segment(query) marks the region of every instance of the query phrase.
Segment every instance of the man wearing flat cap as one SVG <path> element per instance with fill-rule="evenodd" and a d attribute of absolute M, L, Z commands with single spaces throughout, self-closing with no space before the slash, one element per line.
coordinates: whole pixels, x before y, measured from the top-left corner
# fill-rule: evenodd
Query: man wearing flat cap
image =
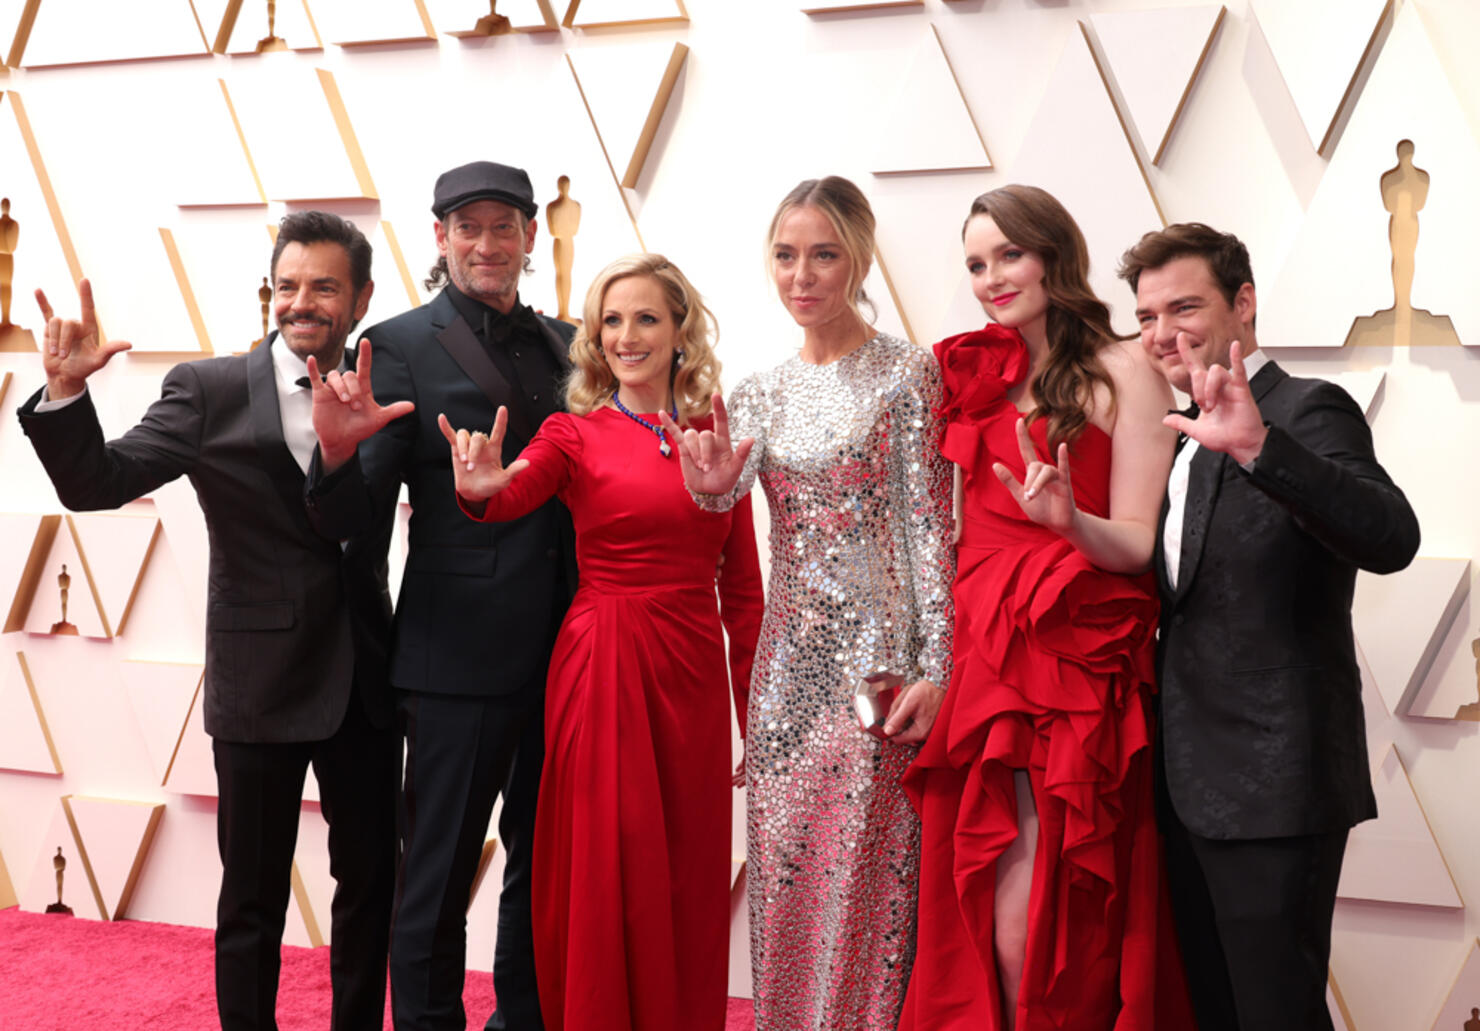
<path fill-rule="evenodd" d="M 346 538 L 392 509 L 404 482 L 412 505 L 407 556 L 395 619 L 390 674 L 406 748 L 401 818 L 402 850 L 390 950 L 393 1011 L 397 1031 L 466 1029 L 462 995 L 466 956 L 466 914 L 495 799 L 503 794 L 497 838 L 507 850 L 493 969 L 497 1006 L 487 1029 L 540 1030 L 530 925 L 530 866 L 535 808 L 542 759 L 544 681 L 556 630 L 576 584 L 569 513 L 556 500 L 510 523 L 475 523 L 458 509 L 447 443 L 436 423 L 441 412 L 457 427 L 492 427 L 499 406 L 508 409 L 504 459 L 511 462 L 548 416 L 561 408 L 571 326 L 537 314 L 518 300 L 518 285 L 536 238 L 536 205 L 529 177 L 520 169 L 481 160 L 445 172 L 436 181 L 432 208 L 439 258 L 425 285 L 443 288 L 429 303 L 366 330 L 357 373 L 333 374 L 314 393 L 314 422 L 320 445 L 306 493 L 310 518 L 323 535 Z M 381 406 L 409 400 L 416 408 L 376 433 Z"/>

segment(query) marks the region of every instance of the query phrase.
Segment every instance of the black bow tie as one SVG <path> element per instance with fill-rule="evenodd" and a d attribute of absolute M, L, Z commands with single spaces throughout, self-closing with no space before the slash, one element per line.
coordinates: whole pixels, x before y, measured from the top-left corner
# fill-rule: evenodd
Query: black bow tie
<path fill-rule="evenodd" d="M 1168 415 L 1174 414 L 1181 415 L 1191 420 L 1197 420 L 1200 411 L 1199 407 L 1194 400 L 1184 409 L 1168 409 Z M 1174 452 L 1178 454 L 1189 438 L 1185 433 L 1179 431 Z"/>
<path fill-rule="evenodd" d="M 533 310 L 526 305 L 514 306 L 507 314 L 501 314 L 486 308 L 483 314 L 483 331 L 485 340 L 491 343 L 504 344 L 515 331 L 528 335 L 540 333 L 540 323 Z"/>
<path fill-rule="evenodd" d="M 307 375 L 300 377 L 295 381 L 295 385 L 299 388 L 308 389 L 312 386 L 309 378 Z"/>

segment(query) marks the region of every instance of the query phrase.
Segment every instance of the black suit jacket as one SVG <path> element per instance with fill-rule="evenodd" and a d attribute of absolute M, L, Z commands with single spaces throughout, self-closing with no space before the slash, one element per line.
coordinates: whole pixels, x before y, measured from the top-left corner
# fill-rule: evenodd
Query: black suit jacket
<path fill-rule="evenodd" d="M 178 364 L 164 378 L 161 397 L 125 436 L 106 443 L 89 393 L 64 409 L 36 414 L 40 390 L 19 409 L 20 421 L 65 506 L 74 510 L 114 509 L 184 474 L 192 482 L 205 517 L 210 541 L 204 717 L 206 732 L 224 740 L 254 743 L 323 740 L 341 726 L 355 682 L 373 726 L 389 727 L 392 707 L 385 671 L 390 614 L 384 557 L 390 524 L 386 520 L 341 547 L 314 532 L 301 506 L 304 477 L 284 441 L 270 348 L 277 334 L 249 354 Z"/>
<path fill-rule="evenodd" d="M 390 682 L 405 690 L 484 696 L 511 693 L 539 679 L 550 652 L 552 621 L 568 603 L 576 581 L 572 530 L 567 510 L 554 500 L 524 518 L 508 523 L 477 523 L 467 517 L 457 505 L 448 444 L 437 426 L 437 415 L 444 412 L 454 427 L 488 430 L 500 404 L 509 410 L 503 460 L 512 461 L 537 431 L 540 417 L 504 377 L 444 291 L 429 303 L 368 329 L 364 335 L 372 344 L 372 385 L 379 404 L 410 399 L 417 408 L 359 445 L 355 458 L 329 476 L 320 475 L 317 454 L 310 470 L 307 504 L 310 518 L 323 533 L 336 538 L 351 535 L 393 513 L 401 483 L 406 484 L 412 509 L 407 557 L 396 611 Z M 568 349 L 573 327 L 541 316 L 547 345 L 562 371 L 569 369 Z"/>
<path fill-rule="evenodd" d="M 1158 528 L 1155 563 L 1163 600 L 1158 654 L 1162 799 L 1192 832 L 1215 840 L 1278 837 L 1340 830 L 1375 815 L 1350 612 L 1356 571 L 1393 572 L 1409 564 L 1419 545 L 1419 526 L 1410 505 L 1376 460 L 1364 414 L 1343 390 L 1323 380 L 1292 378 L 1271 361 L 1250 382 L 1269 433 L 1251 474 L 1226 455 L 1201 449 L 1192 457 L 1177 588 L 1167 582 L 1162 530 Z"/>

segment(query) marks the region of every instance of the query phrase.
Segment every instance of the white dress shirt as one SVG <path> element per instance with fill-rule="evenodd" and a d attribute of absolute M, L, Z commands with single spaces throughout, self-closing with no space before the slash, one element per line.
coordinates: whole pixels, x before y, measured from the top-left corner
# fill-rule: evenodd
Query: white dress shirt
<path fill-rule="evenodd" d="M 1163 546 L 1168 582 L 1173 589 L 1177 587 L 1181 556 L 1181 549 L 1191 460 L 1200 446 L 1196 440 L 1188 438 L 1175 458 L 1167 486 L 1168 511 L 1163 534 Z M 1262 350 L 1257 349 L 1243 360 L 1246 374 L 1250 381 L 1270 359 Z M 1251 463 L 1245 468 L 1253 468 Z"/>

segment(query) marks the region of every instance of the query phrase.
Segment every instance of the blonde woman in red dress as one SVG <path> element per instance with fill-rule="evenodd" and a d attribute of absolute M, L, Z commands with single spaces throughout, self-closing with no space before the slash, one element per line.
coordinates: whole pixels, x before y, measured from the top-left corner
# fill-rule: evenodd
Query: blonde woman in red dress
<path fill-rule="evenodd" d="M 727 999 L 731 806 L 730 690 L 744 727 L 750 669 L 764 604 L 749 500 L 722 514 L 698 510 L 685 491 L 676 448 L 658 421 L 659 411 L 684 424 L 707 429 L 720 366 L 710 345 L 711 323 L 699 295 L 679 270 L 658 254 L 619 259 L 597 276 L 586 297 L 583 324 L 570 347 L 574 372 L 566 393 L 569 412 L 551 416 L 515 462 L 502 465 L 503 409 L 488 435 L 441 426 L 450 443 L 460 503 L 473 519 L 512 520 L 557 495 L 573 515 L 581 583 L 555 645 L 546 691 L 546 752 L 535 831 L 533 909 L 536 970 L 546 1031 L 722 1031 Z"/>

